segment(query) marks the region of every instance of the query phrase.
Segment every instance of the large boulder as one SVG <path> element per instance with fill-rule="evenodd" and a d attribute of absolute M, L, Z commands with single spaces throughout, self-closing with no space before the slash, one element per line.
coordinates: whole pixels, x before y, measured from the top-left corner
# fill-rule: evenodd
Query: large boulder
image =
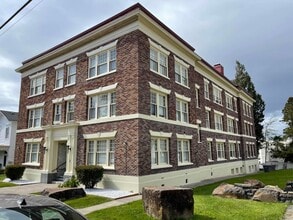
<path fill-rule="evenodd" d="M 245 191 L 240 187 L 232 185 L 232 184 L 223 183 L 213 190 L 212 195 L 221 197 L 226 198 L 232 198 L 241 199 L 245 198 Z"/>
<path fill-rule="evenodd" d="M 279 201 L 279 197 L 280 193 L 283 193 L 283 189 L 282 191 L 278 186 L 272 186 L 268 185 L 263 188 L 258 189 L 255 193 L 252 199 L 253 200 L 257 201 L 270 202 L 277 202 Z"/>
<path fill-rule="evenodd" d="M 254 179 L 248 179 L 244 181 L 244 184 L 248 184 L 252 186 L 250 187 L 256 189 L 263 188 L 265 187 L 265 184 L 262 182 L 258 180 Z"/>
<path fill-rule="evenodd" d="M 86 196 L 86 194 L 83 188 L 45 188 L 41 193 L 41 195 L 46 196 L 57 199 L 63 201 L 74 198 L 78 198 Z"/>
<path fill-rule="evenodd" d="M 152 217 L 158 219 L 162 220 L 185 219 L 193 219 L 194 205 L 193 190 L 188 188 L 168 187 L 144 187 L 142 193 L 142 197 L 144 209 L 147 214 Z"/>

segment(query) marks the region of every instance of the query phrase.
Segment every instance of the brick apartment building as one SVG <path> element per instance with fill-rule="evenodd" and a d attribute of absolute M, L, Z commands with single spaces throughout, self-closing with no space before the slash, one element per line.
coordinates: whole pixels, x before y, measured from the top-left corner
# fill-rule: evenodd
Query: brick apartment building
<path fill-rule="evenodd" d="M 256 151 L 252 107 L 254 100 L 243 91 L 233 85 L 224 75 L 224 71 L 221 65 L 212 66 L 194 52 L 194 48 L 166 26 L 140 4 L 136 4 L 122 12 L 54 47 L 24 62 L 17 70 L 22 75 L 16 150 L 15 163 L 27 165 L 24 178 L 49 183 L 59 176 L 68 177 L 74 175 L 76 165 L 97 164 L 104 166 L 104 178 L 98 186 L 140 192 L 143 187 L 149 185 L 181 185 L 198 182 L 204 179 L 255 172 L 259 169 Z"/>

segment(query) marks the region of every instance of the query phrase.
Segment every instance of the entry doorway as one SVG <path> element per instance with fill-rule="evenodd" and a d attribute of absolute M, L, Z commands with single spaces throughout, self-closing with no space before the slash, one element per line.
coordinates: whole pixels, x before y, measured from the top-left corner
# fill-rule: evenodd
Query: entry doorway
<path fill-rule="evenodd" d="M 66 170 L 66 163 L 67 149 L 66 142 L 58 142 L 58 147 L 57 164 L 57 178 L 63 178 L 64 174 Z"/>

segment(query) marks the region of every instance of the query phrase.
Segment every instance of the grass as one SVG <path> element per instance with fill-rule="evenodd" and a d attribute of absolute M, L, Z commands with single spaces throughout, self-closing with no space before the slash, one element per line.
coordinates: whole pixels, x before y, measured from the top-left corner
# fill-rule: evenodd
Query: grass
<path fill-rule="evenodd" d="M 91 195 L 86 195 L 88 196 L 80 198 L 67 200 L 63 203 L 65 203 L 70 206 L 76 209 L 79 209 L 96 205 L 110 201 L 112 200 L 108 198 Z"/>
<path fill-rule="evenodd" d="M 282 219 L 283 216 L 288 204 L 282 203 L 271 203 L 259 202 L 248 200 L 241 200 L 222 198 L 212 196 L 211 194 L 214 188 L 218 186 L 222 182 L 233 183 L 242 182 L 246 179 L 257 179 L 263 182 L 267 185 L 277 185 L 281 188 L 284 188 L 287 181 L 289 180 L 293 180 L 293 170 L 281 170 L 265 173 L 261 172 L 256 174 L 239 177 L 230 179 L 216 183 L 198 187 L 194 189 L 194 220 L 235 220 L 233 219 L 241 220 L 271 220 Z M 89 214 L 86 217 L 90 220 L 98 219 L 117 220 L 148 220 L 153 219 L 145 214 L 143 207 L 142 200 L 120 206 L 97 211 Z"/>
<path fill-rule="evenodd" d="M 15 184 L 11 183 L 9 183 L 1 182 L 7 177 L 3 174 L 0 174 L 0 188 L 4 187 L 8 187 L 15 186 Z"/>

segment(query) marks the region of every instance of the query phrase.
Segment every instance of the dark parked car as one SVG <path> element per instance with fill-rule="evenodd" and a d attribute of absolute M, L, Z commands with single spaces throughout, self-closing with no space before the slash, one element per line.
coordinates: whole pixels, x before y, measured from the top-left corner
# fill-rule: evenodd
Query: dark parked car
<path fill-rule="evenodd" d="M 59 201 L 49 197 L 33 195 L 26 195 L 4 194 L 0 194 L 0 220 L 85 220 L 87 219 L 73 209 L 65 204 Z"/>

